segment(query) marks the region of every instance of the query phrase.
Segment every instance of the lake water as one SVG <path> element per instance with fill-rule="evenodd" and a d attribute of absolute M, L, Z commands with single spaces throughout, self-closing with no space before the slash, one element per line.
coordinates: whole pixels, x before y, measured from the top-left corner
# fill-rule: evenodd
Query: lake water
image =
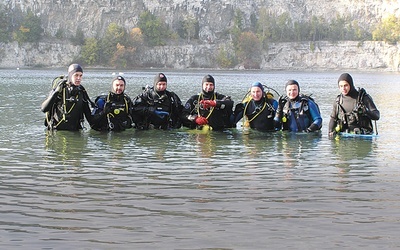
<path fill-rule="evenodd" d="M 57 132 L 49 135 L 43 125 L 44 114 L 40 110 L 40 105 L 47 96 L 52 78 L 65 73 L 61 70 L 0 70 L 0 249 L 344 249 L 395 249 L 400 247 L 398 233 L 400 226 L 400 177 L 398 148 L 400 75 L 395 73 L 371 73 L 351 72 L 357 87 L 363 87 L 370 93 L 381 112 L 381 119 L 378 123 L 379 137 L 372 139 L 328 139 L 327 130 L 332 103 L 338 93 L 337 79 L 342 72 L 178 71 L 167 71 L 168 89 L 177 93 L 184 103 L 191 95 L 200 92 L 202 77 L 209 72 L 215 77 L 217 91 L 230 96 L 239 103 L 253 81 L 259 81 L 282 93 L 285 82 L 290 78 L 300 81 L 301 92 L 313 95 L 320 107 L 324 121 L 321 136 L 278 133 L 245 133 L 240 127 L 224 132 L 178 131 L 140 131 L 130 130 L 120 133 L 102 133 L 88 129 L 80 132 Z M 92 99 L 109 90 L 113 72 L 109 70 L 85 70 L 83 83 Z M 133 99 L 146 84 L 152 84 L 156 71 L 124 71 L 127 82 L 127 92 Z"/>

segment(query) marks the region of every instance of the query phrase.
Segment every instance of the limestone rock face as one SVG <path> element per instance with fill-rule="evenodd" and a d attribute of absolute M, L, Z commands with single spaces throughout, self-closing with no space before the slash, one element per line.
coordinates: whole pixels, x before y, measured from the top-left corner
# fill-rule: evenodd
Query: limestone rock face
<path fill-rule="evenodd" d="M 310 43 L 280 43 L 271 45 L 269 49 L 264 55 L 261 68 L 268 69 L 275 69 L 328 70 L 355 69 L 353 70 L 374 70 L 399 71 L 400 55 L 400 47 L 396 45 L 390 45 L 384 42 L 360 42 L 349 41 L 345 42 L 334 43 L 328 42 L 316 42 L 314 51 L 310 49 L 311 47 Z"/>

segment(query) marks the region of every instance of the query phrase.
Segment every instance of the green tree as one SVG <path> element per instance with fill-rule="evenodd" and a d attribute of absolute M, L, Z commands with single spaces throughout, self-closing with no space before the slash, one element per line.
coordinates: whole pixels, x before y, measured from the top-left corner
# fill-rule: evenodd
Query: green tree
<path fill-rule="evenodd" d="M 40 41 L 43 30 L 41 27 L 41 21 L 39 17 L 34 14 L 31 10 L 28 10 L 19 29 L 16 32 L 16 39 L 18 43 L 31 42 L 38 42 Z"/>
<path fill-rule="evenodd" d="M 60 39 L 64 38 L 64 31 L 60 28 L 59 28 L 56 33 L 55 36 L 56 38 Z"/>
<path fill-rule="evenodd" d="M 360 26 L 357 20 L 355 20 L 352 22 L 352 26 L 354 30 L 355 39 L 360 41 L 361 40 L 371 40 L 372 38 L 372 37 L 371 33 L 364 29 Z"/>
<path fill-rule="evenodd" d="M 148 11 L 144 11 L 139 17 L 138 24 L 138 26 L 141 30 L 144 37 L 144 42 L 150 46 L 159 46 L 167 44 L 165 40 L 169 38 L 169 32 L 167 28 L 160 19 Z"/>
<path fill-rule="evenodd" d="M 279 41 L 291 41 L 292 39 L 292 21 L 288 13 L 283 13 L 277 17 L 277 25 L 279 28 Z"/>
<path fill-rule="evenodd" d="M 351 40 L 348 35 L 351 32 L 347 29 L 346 25 L 347 23 L 345 18 L 338 16 L 336 17 L 338 18 L 331 20 L 330 25 L 330 31 L 328 35 L 330 40 L 334 41 L 343 40 Z"/>
<path fill-rule="evenodd" d="M 118 43 L 116 47 L 118 49 L 114 53 L 110 63 L 112 66 L 122 68 L 139 66 L 138 64 L 139 60 L 137 51 L 141 51 L 144 45 L 143 36 L 140 28 L 136 27 L 131 29 L 128 36 L 126 46 Z"/>
<path fill-rule="evenodd" d="M 256 32 L 257 28 L 257 20 L 258 22 L 257 15 L 254 13 L 253 12 L 250 16 L 250 30 L 254 32 Z"/>
<path fill-rule="evenodd" d="M 302 22 L 295 22 L 293 26 L 293 41 L 303 41 L 307 40 L 308 41 L 312 41 L 312 39 L 310 35 L 311 33 L 311 29 L 309 24 L 310 23 L 301 21 Z"/>
<path fill-rule="evenodd" d="M 111 23 L 108 27 L 104 36 L 101 40 L 101 55 L 100 57 L 101 63 L 108 64 L 117 50 L 117 44 L 119 44 L 123 45 L 127 43 L 127 34 L 124 28 L 120 26 L 119 26 L 115 23 Z"/>
<path fill-rule="evenodd" d="M 230 54 L 226 48 L 224 47 L 220 47 L 218 51 L 218 53 L 216 57 L 216 61 L 219 67 L 224 68 L 229 68 L 233 66 L 235 61 L 234 56 Z"/>
<path fill-rule="evenodd" d="M 310 39 L 310 41 L 314 41 L 319 40 L 320 36 L 321 38 L 320 30 L 319 28 L 321 24 L 320 23 L 320 19 L 316 16 L 312 16 L 310 24 L 309 35 L 310 36 L 306 37 Z"/>
<path fill-rule="evenodd" d="M 87 39 L 86 39 L 81 51 L 81 57 L 84 63 L 88 65 L 94 65 L 98 64 L 100 56 L 99 54 L 100 50 L 100 46 L 98 44 L 98 40 L 95 38 L 89 38 Z"/>
<path fill-rule="evenodd" d="M 373 40 L 378 41 L 384 41 L 386 42 L 395 44 L 396 43 L 400 40 L 400 23 L 399 25 L 400 19 L 393 15 L 390 15 L 382 20 L 377 26 L 375 30 L 372 33 Z"/>
<path fill-rule="evenodd" d="M 0 42 L 9 42 L 11 37 L 10 36 L 10 28 L 9 30 L 10 24 L 10 20 L 7 14 L 5 7 L 1 4 L 0 5 Z"/>
<path fill-rule="evenodd" d="M 322 17 L 314 16 L 313 15 L 309 21 L 299 21 L 293 22 L 288 13 L 283 13 L 278 16 L 269 13 L 267 9 L 261 8 L 259 13 L 259 17 L 256 24 L 256 32 L 265 50 L 268 46 L 268 42 L 305 41 L 312 41 L 329 40 L 333 41 L 344 40 L 358 40 L 367 39 L 370 37 L 369 32 L 361 28 L 356 21 L 351 21 L 349 17 L 338 16 L 334 19 L 330 20 L 329 22 Z"/>
<path fill-rule="evenodd" d="M 144 41 L 143 40 L 143 35 L 141 30 L 139 30 L 141 29 L 136 27 L 132 29 L 131 29 L 129 33 L 129 40 L 128 44 L 132 47 L 139 47 L 143 46 Z"/>
<path fill-rule="evenodd" d="M 237 50 L 236 52 L 239 62 L 243 64 L 245 68 L 258 68 L 260 67 L 262 50 L 261 49 L 261 43 L 257 36 L 252 32 L 243 32 L 239 37 L 238 41 Z"/>
<path fill-rule="evenodd" d="M 273 37 L 275 22 L 275 18 L 272 17 L 266 8 L 261 8 L 259 13 L 259 17 L 256 24 L 256 32 L 265 50 L 268 46 L 268 43 L 272 41 L 273 41 Z"/>
<path fill-rule="evenodd" d="M 73 45 L 84 45 L 85 41 L 85 37 L 83 32 L 81 28 L 79 26 L 76 31 L 76 32 L 75 36 L 71 37 L 71 39 L 70 39 Z"/>
<path fill-rule="evenodd" d="M 122 46 L 124 45 L 117 44 L 117 49 L 111 59 L 110 63 L 113 67 L 120 68 L 126 68 L 130 66 L 133 66 L 134 59 L 136 48 Z"/>
<path fill-rule="evenodd" d="M 244 22 L 243 14 L 242 11 L 237 9 L 235 12 L 234 18 L 234 22 L 231 32 L 233 39 L 233 43 L 235 47 L 238 46 L 239 38 L 243 30 Z"/>
<path fill-rule="evenodd" d="M 180 28 L 178 29 L 178 33 L 180 37 L 187 39 L 187 42 L 190 43 L 190 40 L 198 38 L 199 24 L 197 20 L 193 17 L 188 17 L 184 19 L 186 20 L 181 21 L 180 24 Z"/>

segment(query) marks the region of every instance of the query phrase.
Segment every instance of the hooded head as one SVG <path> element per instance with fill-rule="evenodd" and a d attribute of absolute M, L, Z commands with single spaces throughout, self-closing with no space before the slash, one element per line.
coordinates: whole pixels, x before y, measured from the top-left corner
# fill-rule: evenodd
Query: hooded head
<path fill-rule="evenodd" d="M 210 75 L 209 74 L 205 76 L 204 76 L 202 80 L 202 91 L 204 96 L 206 97 L 210 97 L 214 94 L 215 86 L 215 82 L 214 78 Z"/>
<path fill-rule="evenodd" d="M 349 84 L 350 88 L 348 91 L 344 90 L 342 90 L 342 94 L 347 95 L 352 95 L 357 93 L 357 92 L 354 86 L 353 80 L 350 74 L 346 73 L 342 73 L 344 74 L 341 74 L 338 80 L 338 84 L 340 89 L 340 82 L 343 81 L 347 82 Z"/>
<path fill-rule="evenodd" d="M 164 73 L 159 73 L 155 76 L 154 80 L 154 84 L 153 82 L 154 89 L 157 93 L 162 94 L 164 93 L 167 87 L 167 78 Z M 162 84 L 159 84 L 160 83 Z"/>
<path fill-rule="evenodd" d="M 121 76 L 116 76 L 112 81 L 111 91 L 116 94 L 123 94 L 125 90 L 126 84 L 126 83 L 125 79 Z"/>
<path fill-rule="evenodd" d="M 81 78 L 77 79 L 73 78 L 73 75 L 78 72 L 82 73 L 83 75 L 83 70 L 81 66 L 78 64 L 71 64 L 68 69 L 68 82 L 73 84 L 74 85 L 80 85 Z"/>
<path fill-rule="evenodd" d="M 252 99 L 257 102 L 261 100 L 263 100 L 262 99 L 264 95 L 264 89 L 263 85 L 259 82 L 256 82 L 252 84 L 250 92 Z"/>
<path fill-rule="evenodd" d="M 294 80 L 290 80 L 286 83 L 285 87 L 286 95 L 290 98 L 288 99 L 295 100 L 297 98 L 298 98 L 300 91 L 300 87 L 298 82 Z M 293 87 L 296 86 L 298 87 Z"/>
<path fill-rule="evenodd" d="M 251 87 L 256 87 L 260 88 L 262 92 L 264 92 L 264 88 L 262 84 L 260 82 L 257 82 L 253 83 Z"/>

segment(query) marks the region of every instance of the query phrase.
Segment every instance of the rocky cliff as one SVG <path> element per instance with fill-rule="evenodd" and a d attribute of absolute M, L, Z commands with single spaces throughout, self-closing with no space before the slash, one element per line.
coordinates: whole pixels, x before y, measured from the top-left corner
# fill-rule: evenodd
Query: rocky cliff
<path fill-rule="evenodd" d="M 200 30 L 200 41 L 210 37 L 215 38 L 228 27 L 230 27 L 235 10 L 241 10 L 244 15 L 245 22 L 244 26 L 249 25 L 252 14 L 257 14 L 260 8 L 266 8 L 272 13 L 277 14 L 288 13 L 293 20 L 308 20 L 313 16 L 323 17 L 328 20 L 340 16 L 347 16 L 359 22 L 361 26 L 369 27 L 375 24 L 388 14 L 400 15 L 400 2 L 396 0 L 278 0 L 161 0 L 130 0 L 123 1 L 109 0 L 0 0 L 3 5 L 14 10 L 19 9 L 23 11 L 30 9 L 41 17 L 45 33 L 54 35 L 60 27 L 68 33 L 74 34 L 79 26 L 87 36 L 95 36 L 105 30 L 112 21 L 128 30 L 137 26 L 138 17 L 142 11 L 148 10 L 160 17 L 169 25 L 189 16 L 196 18 L 199 22 Z"/>
<path fill-rule="evenodd" d="M 389 45 L 383 42 L 342 42 L 338 43 L 320 42 L 315 50 L 311 51 L 309 43 L 283 43 L 271 44 L 270 49 L 262 54 L 262 58 L 261 69 L 272 70 L 342 70 L 346 69 L 367 71 L 371 70 L 388 71 L 400 71 L 400 47 L 396 45 Z M 41 43 L 37 46 L 27 45 L 20 48 L 17 43 L 3 45 L 0 60 L 0 67 L 4 68 L 17 67 L 30 67 L 34 66 L 51 67 L 67 66 L 79 53 L 80 47 L 67 44 L 59 44 Z M 216 68 L 215 59 L 215 55 L 219 45 L 213 44 L 195 46 L 189 45 L 176 47 L 172 46 L 157 47 L 144 52 L 141 58 L 143 65 L 157 65 L 161 68 L 173 68 L 177 69 L 194 68 Z"/>
<path fill-rule="evenodd" d="M 238 8 L 244 13 L 245 25 L 250 25 L 251 15 L 256 14 L 261 7 L 265 7 L 273 14 L 289 13 L 293 20 L 308 20 L 313 16 L 321 16 L 328 20 L 339 15 L 345 15 L 357 20 L 361 26 L 372 27 L 386 15 L 393 14 L 400 17 L 400 1 L 394 0 L 370 0 L 366 1 L 356 0 L 274 0 L 223 0 L 219 1 L 211 0 L 143 0 L 132 1 L 100 0 L 96 1 L 82 0 L 0 0 L 2 4 L 14 10 L 19 9 L 24 11 L 30 9 L 40 15 L 45 33 L 53 37 L 60 28 L 67 34 L 75 34 L 77 27 L 81 28 L 87 37 L 94 36 L 102 33 L 112 21 L 128 30 L 137 26 L 138 17 L 143 10 L 148 10 L 160 17 L 170 25 L 188 16 L 196 18 L 199 22 L 199 41 L 208 41 L 204 44 L 173 47 L 169 46 L 153 48 L 141 56 L 144 65 L 158 61 L 162 67 L 182 68 L 199 67 L 215 67 L 215 54 L 219 47 L 220 36 L 226 29 L 232 25 L 232 17 Z M 320 42 L 311 51 L 309 43 L 293 43 L 271 44 L 269 49 L 263 53 L 262 69 L 334 69 L 338 68 L 361 69 L 378 69 L 398 71 L 399 57 L 399 47 L 395 45 L 390 45 L 380 42 L 342 42 L 338 43 Z M 59 43 L 58 44 L 42 42 L 37 45 L 31 45 L 27 44 L 21 47 L 14 43 L 8 44 L 1 44 L 0 53 L 0 67 L 46 66 L 63 66 L 69 63 L 78 55 L 80 48 L 69 44 Z"/>

